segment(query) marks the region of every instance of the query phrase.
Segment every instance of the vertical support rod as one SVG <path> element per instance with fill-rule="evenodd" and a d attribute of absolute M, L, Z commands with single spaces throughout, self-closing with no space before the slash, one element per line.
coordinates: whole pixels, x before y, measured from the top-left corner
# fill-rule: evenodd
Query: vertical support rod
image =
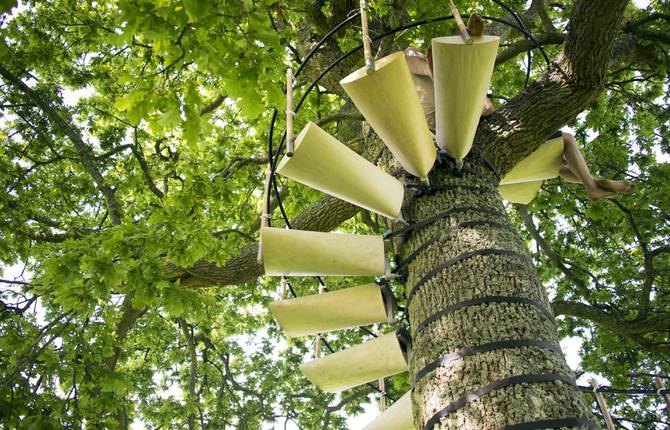
<path fill-rule="evenodd" d="M 380 389 L 379 405 L 379 409 L 382 414 L 386 409 L 387 405 L 386 401 L 385 384 L 385 379 L 381 377 L 378 381 L 379 391 Z M 375 333 L 378 337 L 380 334 L 379 330 L 375 330 Z"/>
<path fill-rule="evenodd" d="M 264 191 L 262 199 L 262 209 L 260 219 L 260 228 L 267 227 L 269 215 L 267 211 L 267 206 L 265 203 L 270 191 L 270 183 L 272 174 L 269 164 L 266 169 L 264 185 Z M 257 261 L 260 265 L 262 262 L 262 241 L 259 237 L 259 244 L 257 257 Z"/>
<path fill-rule="evenodd" d="M 365 62 L 366 68 L 368 74 L 373 73 L 375 70 L 374 58 L 373 58 L 371 46 L 371 40 L 369 36 L 368 25 L 368 20 L 366 8 L 366 0 L 360 0 L 360 9 L 363 43 Z"/>
<path fill-rule="evenodd" d="M 293 73 L 292 68 L 288 67 L 286 75 L 286 145 L 287 150 L 285 154 L 289 157 L 293 156 L 294 149 L 294 145 L 293 122 L 294 118 L 293 105 Z"/>
<path fill-rule="evenodd" d="M 321 335 L 320 333 L 316 335 L 315 344 L 315 358 L 318 358 L 317 359 L 321 357 Z M 320 284 L 319 287 L 319 294 L 323 294 L 326 290 L 326 286 L 324 284 Z"/>
<path fill-rule="evenodd" d="M 287 284 L 287 280 L 286 277 L 282 276 L 280 282 L 280 289 L 279 300 L 284 300 L 286 295 Z"/>
<path fill-rule="evenodd" d="M 665 390 L 666 386 L 663 380 L 659 377 L 655 377 L 655 383 L 658 390 L 658 392 L 664 400 L 665 401 L 667 413 L 669 418 L 670 418 L 670 396 L 666 393 L 661 393 L 661 390 Z"/>
<path fill-rule="evenodd" d="M 315 353 L 314 355 L 316 359 L 319 359 L 321 356 L 321 334 L 317 334 L 316 336 L 315 343 Z"/>
<path fill-rule="evenodd" d="M 386 406 L 387 406 L 386 402 L 385 385 L 385 380 L 386 379 L 382 378 L 378 380 L 378 382 L 380 391 L 379 408 L 382 413 L 386 410 Z"/>
<path fill-rule="evenodd" d="M 602 393 L 597 391 L 599 384 L 594 378 L 590 378 L 588 381 L 593 388 L 593 392 L 595 396 L 606 423 L 608 430 L 615 430 L 613 422 L 608 410 Z"/>
<path fill-rule="evenodd" d="M 470 45 L 474 42 L 473 41 L 468 31 L 467 27 L 453 1 L 454 0 L 450 0 L 450 6 L 451 12 L 459 28 L 461 36 L 465 44 Z"/>

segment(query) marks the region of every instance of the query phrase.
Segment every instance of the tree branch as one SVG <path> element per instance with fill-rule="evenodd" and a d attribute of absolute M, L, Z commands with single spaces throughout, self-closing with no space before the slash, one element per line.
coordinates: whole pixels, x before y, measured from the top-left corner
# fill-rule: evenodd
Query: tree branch
<path fill-rule="evenodd" d="M 196 345 L 192 330 L 183 318 L 179 318 L 178 322 L 182 330 L 182 332 L 187 342 L 189 352 L 190 366 L 188 382 L 188 401 L 196 405 L 199 403 L 195 387 L 197 375 L 197 358 Z M 191 412 L 187 417 L 189 430 L 195 430 L 195 413 Z"/>
<path fill-rule="evenodd" d="M 0 75 L 23 93 L 48 116 L 53 123 L 71 140 L 77 150 L 82 164 L 87 172 L 93 179 L 98 189 L 103 195 L 110 214 L 112 224 L 120 224 L 122 217 L 122 212 L 119 204 L 115 196 L 114 190 L 106 184 L 102 174 L 93 161 L 93 156 L 91 148 L 84 142 L 78 130 L 62 117 L 60 113 L 46 100 L 40 96 L 31 88 L 2 65 L 0 65 Z"/>
<path fill-rule="evenodd" d="M 318 120 L 315 125 L 321 126 L 333 122 L 344 120 L 351 120 L 364 121 L 365 119 L 363 115 L 358 112 L 340 112 L 335 114 L 327 116 Z"/>
<path fill-rule="evenodd" d="M 243 283 L 262 275 L 264 271 L 263 266 L 257 262 L 258 244 L 254 243 L 242 249 L 238 255 L 230 259 L 222 266 L 217 266 L 214 262 L 202 261 L 187 269 L 179 268 L 171 264 L 167 265 L 167 276 L 172 279 L 181 278 L 181 285 L 185 287 L 198 287 L 230 285 Z M 355 215 L 360 209 L 355 206 L 331 196 L 326 196 L 311 205 L 291 221 L 293 228 L 302 230 L 323 231 L 330 231 Z"/>
<path fill-rule="evenodd" d="M 38 231 L 27 229 L 26 235 L 32 240 L 39 242 L 62 243 L 70 237 L 67 233 L 50 233 Z"/>
<path fill-rule="evenodd" d="M 235 170 L 248 165 L 260 165 L 268 163 L 267 157 L 249 157 L 233 156 L 224 169 L 222 170 L 220 174 L 224 179 L 229 177 L 233 174 Z"/>
<path fill-rule="evenodd" d="M 548 13 L 547 5 L 546 0 L 533 0 L 531 7 L 534 7 L 542 23 L 544 30 L 548 32 L 555 32 L 556 29 Z"/>
<path fill-rule="evenodd" d="M 134 139 L 134 144 L 132 147 L 132 152 L 139 164 L 145 180 L 145 182 L 153 194 L 157 196 L 160 200 L 164 197 L 164 193 L 156 186 L 154 181 L 151 175 L 150 169 L 144 157 L 141 146 L 139 144 L 137 136 L 137 126 L 133 127 Z"/>
<path fill-rule="evenodd" d="M 210 113 L 214 111 L 227 99 L 227 95 L 221 95 L 216 98 L 216 99 L 206 106 L 200 110 L 200 115 L 204 115 Z"/>
<path fill-rule="evenodd" d="M 610 200 L 610 202 L 619 208 L 626 216 L 629 222 L 631 229 L 637 240 L 639 246 L 643 254 L 644 270 L 643 286 L 639 296 L 638 319 L 645 319 L 649 312 L 651 296 L 655 274 L 653 264 L 653 256 L 649 251 L 647 240 L 642 234 L 638 226 L 632 211 L 616 200 Z"/>
<path fill-rule="evenodd" d="M 552 308 L 555 316 L 564 315 L 588 320 L 599 326 L 607 329 L 623 337 L 625 337 L 645 347 L 653 349 L 665 349 L 665 343 L 658 344 L 650 341 L 642 337 L 642 335 L 657 332 L 667 334 L 670 329 L 670 313 L 661 314 L 651 319 L 630 321 L 618 318 L 600 308 L 577 302 L 557 301 L 552 303 Z"/>
<path fill-rule="evenodd" d="M 508 61 L 520 54 L 529 50 L 536 48 L 537 45 L 532 40 L 524 39 L 510 45 L 509 47 L 497 55 L 495 64 L 499 65 Z M 542 46 L 553 44 L 560 44 L 565 41 L 566 35 L 559 32 L 552 32 L 548 33 L 544 33 L 534 36 L 538 43 Z"/>
<path fill-rule="evenodd" d="M 109 370 L 113 371 L 116 367 L 117 363 L 122 351 L 121 345 L 130 330 L 134 325 L 138 319 L 148 311 L 147 305 L 140 309 L 135 309 L 132 304 L 132 299 L 135 293 L 128 293 L 125 296 L 121 306 L 123 312 L 117 324 L 115 331 L 114 354 L 106 360 L 106 364 Z"/>
<path fill-rule="evenodd" d="M 506 173 L 521 160 L 531 153 L 554 131 L 572 119 L 587 106 L 603 89 L 616 33 L 619 29 L 627 0 L 580 0 L 575 5 L 562 51 L 542 76 L 503 107 L 481 121 L 475 139 L 475 146 L 483 148 L 483 155 L 496 166 L 502 175 Z"/>
<path fill-rule="evenodd" d="M 569 268 L 565 265 L 561 257 L 557 254 L 540 234 L 537 228 L 534 224 L 531 215 L 529 214 L 525 205 L 519 205 L 517 208 L 525 227 L 531 236 L 536 242 L 545 255 L 577 288 L 581 293 L 584 298 L 590 301 L 591 292 L 586 284 Z"/>

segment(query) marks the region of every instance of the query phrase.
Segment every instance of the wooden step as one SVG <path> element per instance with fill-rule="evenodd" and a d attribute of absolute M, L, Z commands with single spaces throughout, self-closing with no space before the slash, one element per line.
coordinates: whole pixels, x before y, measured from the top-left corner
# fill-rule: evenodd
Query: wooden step
<path fill-rule="evenodd" d="M 544 181 L 540 179 L 539 181 L 523 182 L 504 185 L 500 185 L 499 188 L 500 193 L 503 199 L 511 203 L 528 204 L 536 197 Z"/>
<path fill-rule="evenodd" d="M 413 423 L 413 417 L 411 395 L 411 391 L 408 391 L 384 412 L 363 428 L 362 430 L 415 430 L 415 427 Z"/>
<path fill-rule="evenodd" d="M 549 179 L 557 177 L 563 161 L 564 148 L 563 137 L 561 136 L 549 140 L 542 144 L 533 152 L 522 160 L 500 180 L 500 184 L 505 185 Z"/>
<path fill-rule="evenodd" d="M 296 138 L 294 152 L 291 157 L 285 156 L 278 165 L 277 172 L 298 182 L 371 211 L 393 219 L 399 217 L 404 195 L 404 186 L 396 179 L 362 157 L 312 122 L 309 122 Z"/>
<path fill-rule="evenodd" d="M 461 36 L 440 37 L 432 39 L 433 72 L 435 92 L 436 126 L 436 138 L 438 146 L 446 150 L 449 156 L 461 161 L 470 151 L 484 105 L 487 90 L 490 84 L 499 42 L 499 36 L 484 36 L 472 37 L 473 44 L 465 44 Z"/>
<path fill-rule="evenodd" d="M 274 317 L 286 334 L 290 337 L 304 336 L 384 322 L 393 322 L 393 314 L 395 310 L 395 301 L 393 295 L 389 289 L 375 284 L 368 284 L 354 287 L 292 299 L 270 302 L 269 307 Z"/>
<path fill-rule="evenodd" d="M 305 377 L 325 392 L 337 392 L 351 388 L 386 377 L 408 371 L 407 360 L 409 353 L 409 335 L 405 330 L 399 329 L 345 350 L 330 354 L 322 358 L 305 363 L 299 367 Z"/>
<path fill-rule="evenodd" d="M 426 177 L 434 164 L 437 154 L 430 131 L 403 52 L 397 52 L 375 61 L 375 71 L 369 74 L 365 67 L 357 70 L 340 81 L 342 87 L 362 114 L 405 170 L 416 177 Z"/>
<path fill-rule="evenodd" d="M 313 275 L 336 276 L 382 276 L 385 272 L 385 265 L 384 242 L 382 236 L 329 233 L 279 228 L 261 227 L 262 257 L 266 275 L 283 276 L 309 276 Z"/>

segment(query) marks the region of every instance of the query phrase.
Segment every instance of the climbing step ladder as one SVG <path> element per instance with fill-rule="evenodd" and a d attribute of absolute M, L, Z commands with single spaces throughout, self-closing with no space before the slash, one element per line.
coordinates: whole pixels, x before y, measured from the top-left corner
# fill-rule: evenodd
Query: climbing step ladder
<path fill-rule="evenodd" d="M 385 286 L 380 286 L 376 284 L 368 284 L 314 295 L 292 299 L 270 302 L 269 307 L 274 317 L 288 337 L 304 336 L 384 322 L 394 322 L 393 316 L 396 306 L 392 292 Z"/>
<path fill-rule="evenodd" d="M 324 391 L 333 393 L 351 388 L 386 377 L 408 371 L 407 359 L 409 354 L 409 335 L 402 327 L 397 330 L 344 350 L 336 352 L 315 360 L 304 363 L 299 367 L 305 377 Z"/>
<path fill-rule="evenodd" d="M 535 198 L 545 180 L 557 177 L 563 160 L 564 146 L 562 133 L 558 132 L 547 141 L 541 145 L 532 153 L 522 160 L 501 179 L 499 189 L 502 197 L 506 200 L 515 203 L 528 204 Z"/>

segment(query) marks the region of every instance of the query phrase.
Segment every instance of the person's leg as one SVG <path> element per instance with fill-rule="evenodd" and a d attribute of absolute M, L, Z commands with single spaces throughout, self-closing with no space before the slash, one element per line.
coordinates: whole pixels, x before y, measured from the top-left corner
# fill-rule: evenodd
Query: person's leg
<path fill-rule="evenodd" d="M 580 184 L 582 183 L 580 179 L 576 176 L 574 174 L 567 165 L 568 164 L 562 164 L 560 168 L 559 173 L 562 178 L 568 182 L 573 183 Z"/>
<path fill-rule="evenodd" d="M 632 182 L 623 180 L 623 181 L 604 179 L 597 179 L 592 176 L 580 151 L 573 136 L 567 133 L 563 133 L 564 147 L 564 153 L 567 165 L 562 165 L 559 173 L 566 181 L 576 183 L 582 183 L 586 190 L 589 199 L 596 201 L 605 198 L 613 197 L 618 193 L 622 193 L 631 192 L 634 188 Z"/>

